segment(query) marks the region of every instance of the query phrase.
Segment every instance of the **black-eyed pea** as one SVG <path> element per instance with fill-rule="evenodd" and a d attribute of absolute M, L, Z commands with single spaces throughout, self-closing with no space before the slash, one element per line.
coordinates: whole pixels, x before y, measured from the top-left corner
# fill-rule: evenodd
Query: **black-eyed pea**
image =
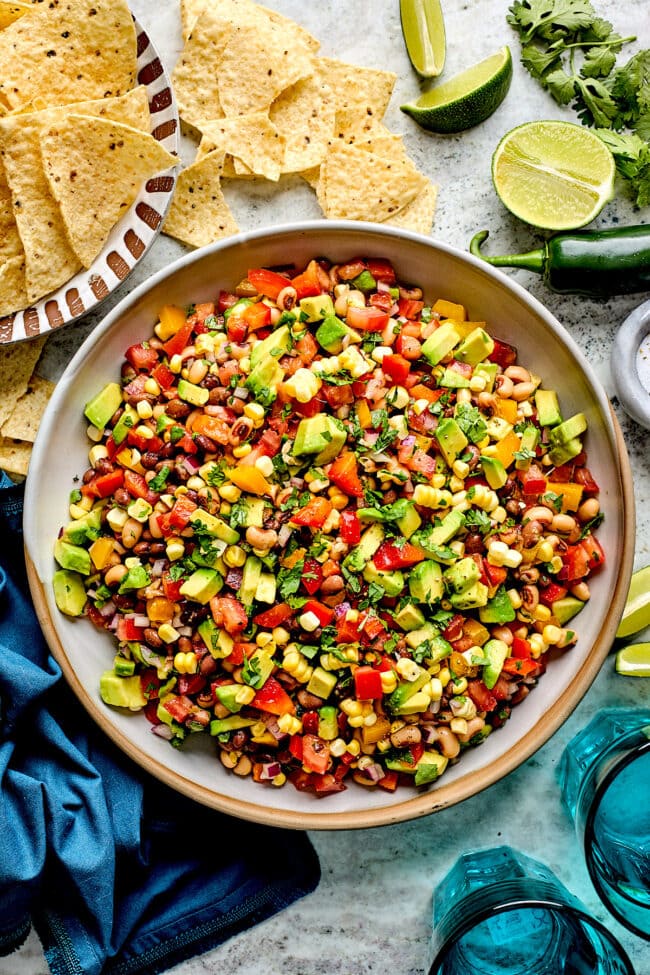
<path fill-rule="evenodd" d="M 252 763 L 247 755 L 242 755 L 233 768 L 233 772 L 238 776 L 245 777 L 251 773 L 252 769 Z"/>
<path fill-rule="evenodd" d="M 600 504 L 597 498 L 588 498 L 580 505 L 577 512 L 577 517 L 582 523 L 590 521 L 598 515 L 600 511 Z"/>
<path fill-rule="evenodd" d="M 528 399 L 534 394 L 536 387 L 534 383 L 530 381 L 525 382 L 520 382 L 515 384 L 512 391 L 511 398 L 517 402 L 523 402 Z"/>
<path fill-rule="evenodd" d="M 447 758 L 452 759 L 457 757 L 460 751 L 460 744 L 455 734 L 447 726 L 441 726 L 436 729 L 436 733 L 441 753 Z"/>
<path fill-rule="evenodd" d="M 570 534 L 576 527 L 576 522 L 574 517 L 565 513 L 559 513 L 554 515 L 551 524 L 552 531 L 561 534 Z"/>
<path fill-rule="evenodd" d="M 589 600 L 590 596 L 590 590 L 588 584 L 585 582 L 581 582 L 570 588 L 571 595 L 580 600 L 585 601 Z"/>
<path fill-rule="evenodd" d="M 108 569 L 104 578 L 104 582 L 107 586 L 112 587 L 119 584 L 128 572 L 127 568 L 124 564 L 120 563 L 119 564 L 113 565 Z"/>
<path fill-rule="evenodd" d="M 131 549 L 138 543 L 143 531 L 143 525 L 134 518 L 128 518 L 122 529 L 121 538 L 122 543 L 127 549 Z"/>

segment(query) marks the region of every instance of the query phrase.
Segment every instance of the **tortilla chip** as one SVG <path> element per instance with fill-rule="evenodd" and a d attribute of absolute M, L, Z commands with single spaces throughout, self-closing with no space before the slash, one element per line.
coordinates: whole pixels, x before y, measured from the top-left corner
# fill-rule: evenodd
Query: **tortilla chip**
<path fill-rule="evenodd" d="M 241 161 L 248 171 L 272 181 L 277 181 L 280 175 L 285 151 L 285 139 L 264 113 L 253 113 L 233 119 L 224 119 L 201 123 L 201 130 L 204 135 L 216 149 L 235 157 L 235 171 L 237 171 L 237 162 Z"/>
<path fill-rule="evenodd" d="M 41 164 L 39 114 L 21 116 L 10 116 L 0 120 L 0 152 L 12 198 L 14 215 L 25 255 L 25 283 L 28 302 L 33 302 L 65 283 L 80 269 L 81 264 L 69 244 L 59 209 L 52 195 Z M 25 165 L 25 160 L 30 160 L 30 165 Z"/>
<path fill-rule="evenodd" d="M 327 217 L 382 222 L 400 211 L 426 186 L 427 180 L 408 159 L 404 161 L 387 159 L 353 146 L 340 145 L 331 148 L 321 168 L 320 191 L 322 198 L 321 206 Z"/>
<path fill-rule="evenodd" d="M 405 207 L 395 215 L 383 222 L 387 224 L 427 235 L 431 233 L 437 197 L 437 187 L 429 182 L 426 187 Z"/>
<path fill-rule="evenodd" d="M 290 40 L 295 39 L 305 44 L 314 52 L 319 49 L 321 43 L 299 24 L 275 11 L 247 0 L 181 0 L 181 16 L 184 41 L 188 38 L 200 14 L 208 7 L 222 20 L 226 20 L 234 25 L 245 23 L 260 22 L 265 17 L 284 30 L 286 37 Z"/>
<path fill-rule="evenodd" d="M 86 98 L 98 98 L 123 94 L 134 86 L 136 78 L 136 35 L 132 17 L 125 0 L 63 0 L 58 4 L 51 3 L 38 5 L 0 32 L 0 93 L 9 108 L 15 109 L 39 96 L 49 105 L 64 104 Z"/>
<path fill-rule="evenodd" d="M 26 290 L 25 277 L 25 255 L 18 255 L 5 260 L 0 265 L 0 317 L 11 314 L 26 307 L 29 303 Z"/>
<path fill-rule="evenodd" d="M 178 159 L 165 149 L 149 134 L 106 118 L 95 118 L 73 114 L 51 126 L 41 135 L 41 147 L 44 169 L 52 193 L 59 205 L 68 238 L 76 255 L 84 267 L 89 268 L 104 245 L 111 230 L 132 204 L 145 180 L 177 164 Z"/>
<path fill-rule="evenodd" d="M 186 122 L 195 125 L 202 120 L 222 118 L 224 114 L 219 98 L 219 86 L 215 68 L 221 61 L 224 52 L 233 32 L 233 27 L 224 21 L 217 19 L 207 10 L 197 23 L 196 29 L 188 39 L 172 74 L 172 81 L 180 116 Z M 197 65 L 204 65 L 203 70 L 197 70 Z"/>
<path fill-rule="evenodd" d="M 24 258 L 24 253 L 13 211 L 13 206 L 11 194 L 6 178 L 4 166 L 0 158 L 0 268 L 5 261 L 19 256 Z"/>
<path fill-rule="evenodd" d="M 319 165 L 303 171 L 297 174 L 308 183 L 315 192 L 317 190 L 321 174 L 321 165 Z"/>
<path fill-rule="evenodd" d="M 179 175 L 172 203 L 163 228 L 163 232 L 191 246 L 200 247 L 217 240 L 237 233 L 239 229 L 223 196 L 220 185 L 224 156 L 223 152 L 215 151 L 205 156 L 201 161 L 193 163 Z"/>
<path fill-rule="evenodd" d="M 34 443 L 41 418 L 56 384 L 34 374 L 29 382 L 25 393 L 18 399 L 12 413 L 0 429 L 1 436 Z"/>
<path fill-rule="evenodd" d="M 318 59 L 319 67 L 336 97 L 337 130 L 343 119 L 349 127 L 351 117 L 360 120 L 374 118 L 377 122 L 382 119 L 388 106 L 397 77 L 393 72 L 385 71 L 352 65 L 332 58 L 323 57 Z"/>
<path fill-rule="evenodd" d="M 246 25 L 234 27 L 230 42 L 226 47 L 216 70 L 220 104 L 226 116 L 234 117 L 267 110 L 280 93 L 300 80 L 313 74 L 313 56 L 306 45 L 295 42 L 289 43 L 282 29 L 269 21 L 265 33 L 261 34 L 258 26 Z"/>
<path fill-rule="evenodd" d="M 0 437 L 0 468 L 10 474 L 14 474 L 26 476 L 32 451 L 32 444 L 27 442 Z"/>
<path fill-rule="evenodd" d="M 12 0 L 0 0 L 0 29 L 4 29 L 28 12 L 32 10 L 31 5 L 18 2 L 12 2 Z"/>
<path fill-rule="evenodd" d="M 272 122 L 285 137 L 286 145 L 283 172 L 288 173 L 304 171 L 320 164 L 325 156 L 328 144 L 334 133 L 335 110 L 332 92 L 319 70 L 317 58 L 314 76 L 300 81 L 280 94 L 272 104 L 269 115 Z"/>
<path fill-rule="evenodd" d="M 0 399 L 0 427 L 5 423 L 13 411 L 18 400 L 26 391 L 31 376 L 44 344 L 45 338 L 40 338 L 32 341 L 1 347 L 0 352 L 0 388 L 2 392 Z"/>

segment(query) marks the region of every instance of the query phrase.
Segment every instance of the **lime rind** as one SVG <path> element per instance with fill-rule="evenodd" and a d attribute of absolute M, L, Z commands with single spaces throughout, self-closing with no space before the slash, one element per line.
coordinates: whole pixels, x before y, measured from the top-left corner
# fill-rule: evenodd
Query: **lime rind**
<path fill-rule="evenodd" d="M 446 38 L 443 14 L 439 0 L 400 0 L 400 13 L 402 33 L 411 65 L 419 76 L 426 79 L 436 77 L 442 73 L 444 67 L 446 54 Z"/>

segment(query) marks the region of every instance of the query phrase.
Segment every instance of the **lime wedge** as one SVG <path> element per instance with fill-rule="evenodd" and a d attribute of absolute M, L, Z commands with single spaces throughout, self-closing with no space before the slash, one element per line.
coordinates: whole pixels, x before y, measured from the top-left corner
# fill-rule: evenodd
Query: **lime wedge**
<path fill-rule="evenodd" d="M 456 76 L 424 93 L 418 100 L 401 106 L 401 110 L 412 117 L 423 128 L 434 133 L 449 133 L 460 132 L 479 124 L 491 115 L 501 103 L 507 94 L 512 78 L 512 61 L 509 49 L 506 45 L 500 51 Z"/>
<path fill-rule="evenodd" d="M 650 643 L 642 643 L 638 644 L 631 644 L 623 648 L 616 653 L 615 664 L 617 673 L 625 676 L 640 677 L 650 677 Z"/>
<path fill-rule="evenodd" d="M 414 70 L 423 78 L 435 77 L 442 73 L 445 61 L 446 40 L 444 23 L 440 0 L 400 0 L 400 10 L 402 31 L 408 55 Z"/>
<path fill-rule="evenodd" d="M 574 123 L 552 120 L 528 122 L 508 132 L 498 145 L 492 160 L 492 176 L 496 191 L 504 205 L 518 218 L 536 227 L 551 230 L 569 230 L 584 226 L 594 219 L 614 194 L 615 163 L 611 152 L 592 131 Z"/>
<path fill-rule="evenodd" d="M 624 638 L 632 635 L 649 626 L 650 626 L 650 565 L 635 572 L 632 577 L 624 611 L 615 638 Z"/>

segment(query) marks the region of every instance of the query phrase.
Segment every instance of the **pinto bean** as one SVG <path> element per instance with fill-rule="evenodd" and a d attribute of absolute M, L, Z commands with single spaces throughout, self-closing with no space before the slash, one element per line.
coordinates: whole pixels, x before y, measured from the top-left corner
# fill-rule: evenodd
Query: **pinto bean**
<path fill-rule="evenodd" d="M 148 645 L 155 649 L 160 648 L 163 644 L 162 640 L 155 629 L 151 627 L 146 627 L 143 634 L 144 640 Z"/>
<path fill-rule="evenodd" d="M 124 488 L 117 488 L 114 494 L 114 499 L 117 504 L 122 507 L 126 507 L 130 503 L 131 497 L 128 491 Z"/>
<path fill-rule="evenodd" d="M 142 456 L 140 462 L 145 469 L 146 470 L 155 470 L 160 460 L 160 456 L 159 453 L 152 451 L 146 451 Z"/>
<path fill-rule="evenodd" d="M 186 404 L 179 399 L 174 399 L 169 401 L 166 407 L 166 414 L 173 419 L 181 419 L 189 416 L 191 410 L 190 406 Z"/>
<path fill-rule="evenodd" d="M 125 548 L 132 549 L 139 540 L 142 534 L 143 529 L 143 525 L 135 519 L 129 517 L 122 528 L 121 541 Z"/>
<path fill-rule="evenodd" d="M 323 699 L 317 696 L 312 694 L 304 689 L 300 689 L 296 695 L 298 701 L 301 706 L 307 710 L 313 710 L 322 706 L 323 704 Z"/>
<path fill-rule="evenodd" d="M 333 574 L 324 580 L 320 587 L 322 595 L 332 595 L 338 593 L 344 589 L 345 583 L 343 577 L 337 574 Z"/>

